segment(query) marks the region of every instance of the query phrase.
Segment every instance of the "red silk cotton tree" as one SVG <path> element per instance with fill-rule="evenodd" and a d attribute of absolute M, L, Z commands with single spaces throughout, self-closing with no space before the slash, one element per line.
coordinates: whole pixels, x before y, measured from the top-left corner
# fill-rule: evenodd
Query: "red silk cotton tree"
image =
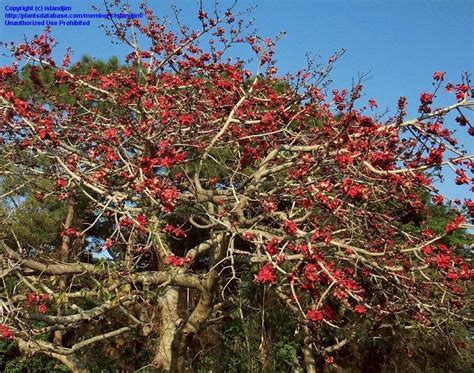
<path fill-rule="evenodd" d="M 351 341 L 361 320 L 370 319 L 385 324 L 432 326 L 440 319 L 464 318 L 464 294 L 473 270 L 444 240 L 457 229 L 469 227 L 473 216 L 473 201 L 465 200 L 452 209 L 453 218 L 439 235 L 426 227 L 428 192 L 435 203 L 444 204 L 433 184 L 445 166 L 456 172 L 456 184 L 469 184 L 468 172 L 472 172 L 474 160 L 457 141 L 470 139 L 474 130 L 464 110 L 473 108 L 472 92 L 467 75 L 460 84 L 446 83 L 442 72 L 434 73 L 434 92 L 420 94 L 419 118 L 405 121 L 406 99 L 400 98 L 396 115 L 383 121 L 374 115 L 375 99 L 359 105 L 362 85 L 329 93 L 325 80 L 339 54 L 332 57 L 326 66 L 314 66 L 280 78 L 274 65 L 272 40 L 242 35 L 244 24 L 234 18 L 231 10 L 211 15 L 199 10 L 200 30 L 193 31 L 183 27 L 176 34 L 144 7 L 146 18 L 113 25 L 112 34 L 132 48 L 123 66 L 103 75 L 93 68 L 82 71 L 69 67 L 69 54 L 59 63 L 50 56 L 54 42 L 49 30 L 29 42 L 9 46 L 16 62 L 0 68 L 0 109 L 1 173 L 4 181 L 13 174 L 31 188 L 39 201 L 61 200 L 67 211 L 57 247 L 28 247 L 8 234 L 1 241 L 4 286 L 1 292 L 3 337 L 17 339 L 23 351 L 53 356 L 75 371 L 88 371 L 78 358 L 83 349 L 127 333 L 135 338 L 153 338 L 155 355 L 150 364 L 165 371 L 185 371 L 192 338 L 218 319 L 226 305 L 235 301 L 241 277 L 258 267 L 251 275 L 254 282 L 266 287 L 298 319 L 305 334 L 304 357 L 308 372 L 313 370 L 315 356 L 325 355 Z M 255 53 L 257 64 L 253 72 L 242 62 L 224 58 L 224 52 L 235 43 L 247 44 Z M 28 62 L 33 91 L 29 98 L 20 93 L 26 81 L 19 78 L 19 70 Z M 434 103 L 439 90 L 446 88 L 453 96 L 452 106 L 437 108 Z M 65 334 L 89 324 L 88 335 L 71 343 L 64 342 Z M 403 230 L 404 218 L 412 213 L 422 218 L 410 232 Z M 35 81 L 35 72 L 48 72 L 52 78 L 48 85 Z M 444 118 L 453 112 L 458 140 Z M 84 261 L 84 252 L 100 249 L 95 260 Z M 323 329 L 345 339 L 320 338 Z"/>

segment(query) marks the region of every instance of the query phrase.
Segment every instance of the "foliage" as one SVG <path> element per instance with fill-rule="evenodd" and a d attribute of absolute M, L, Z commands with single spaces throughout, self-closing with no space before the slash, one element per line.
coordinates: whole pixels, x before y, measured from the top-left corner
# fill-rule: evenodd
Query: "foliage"
<path fill-rule="evenodd" d="M 0 370 L 6 373 L 48 372 L 57 373 L 70 371 L 63 365 L 56 360 L 52 360 L 42 355 L 35 355 L 28 358 L 22 357 L 21 353 L 18 349 L 16 342 L 12 341 L 6 341 L 0 340 Z"/>

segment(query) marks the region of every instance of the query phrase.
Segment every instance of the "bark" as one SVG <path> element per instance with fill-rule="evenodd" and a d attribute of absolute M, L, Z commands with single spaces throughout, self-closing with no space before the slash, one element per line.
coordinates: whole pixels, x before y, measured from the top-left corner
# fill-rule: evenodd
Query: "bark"
<path fill-rule="evenodd" d="M 192 341 L 193 337 L 200 331 L 202 326 L 212 313 L 214 301 L 213 289 L 209 289 L 212 291 L 204 291 L 201 296 L 198 304 L 182 328 L 178 332 L 173 342 L 173 348 L 172 371 L 178 373 L 184 372 L 186 368 L 186 356 L 188 347 Z"/>
<path fill-rule="evenodd" d="M 313 350 L 310 345 L 305 345 L 303 348 L 303 352 L 305 368 L 306 368 L 306 373 L 316 373 L 316 367 L 315 360 L 313 354 Z"/>
<path fill-rule="evenodd" d="M 309 336 L 309 331 L 308 327 L 304 327 L 305 336 L 304 341 L 303 352 L 304 362 L 306 370 L 306 373 L 316 373 L 316 363 L 314 357 L 314 353 Z"/>
<path fill-rule="evenodd" d="M 59 259 L 61 263 L 67 263 L 69 259 L 69 255 L 71 238 L 67 235 L 63 235 L 61 244 L 59 250 Z M 66 217 L 64 225 L 64 230 L 65 230 L 71 227 L 73 221 L 75 209 L 75 203 L 74 196 L 71 194 L 68 200 L 68 208 Z M 54 332 L 53 343 L 62 347 L 63 343 L 63 330 L 58 330 Z M 67 279 L 64 275 L 59 278 L 59 292 L 65 292 L 67 285 Z M 59 305 L 57 309 L 57 316 L 61 317 L 64 311 L 64 307 Z"/>
<path fill-rule="evenodd" d="M 44 274 L 54 275 L 75 274 L 87 273 L 94 274 L 100 274 L 104 272 L 104 270 L 95 266 L 96 265 L 85 263 L 76 263 L 54 264 L 46 264 L 33 260 L 24 258 L 17 252 L 11 248 L 4 242 L 0 242 L 0 250 L 13 259 L 21 262 L 22 266 L 34 271 Z"/>
<path fill-rule="evenodd" d="M 186 371 L 186 361 L 187 349 L 193 338 L 200 330 L 202 326 L 212 313 L 213 307 L 213 295 L 205 290 L 201 295 L 198 304 L 191 314 L 187 321 L 183 323 L 177 312 L 181 309 L 179 292 L 177 288 L 170 287 L 160 301 L 161 325 L 161 332 L 160 337 L 153 361 L 153 365 L 162 372 L 167 372 L 180 373 Z"/>
<path fill-rule="evenodd" d="M 211 250 L 211 260 L 209 264 L 212 269 L 206 274 L 203 280 L 199 282 L 199 289 L 201 292 L 198 303 L 191 314 L 183 323 L 178 314 L 179 310 L 185 308 L 180 306 L 180 299 L 178 289 L 174 287 L 170 287 L 160 301 L 161 311 L 161 334 L 153 362 L 153 365 L 163 372 L 181 373 L 186 371 L 186 357 L 188 348 L 195 335 L 200 332 L 204 324 L 210 316 L 214 308 L 215 294 L 218 282 L 218 278 L 219 268 L 213 264 L 220 262 L 225 255 L 227 251 L 229 241 L 222 236 L 216 238 L 214 250 Z"/>
<path fill-rule="evenodd" d="M 67 356 L 54 353 L 48 353 L 50 356 L 58 360 L 63 363 L 66 367 L 70 369 L 72 373 L 88 373 L 91 371 L 82 365 L 82 364 L 76 357 L 72 356 Z"/>
<path fill-rule="evenodd" d="M 183 327 L 179 329 L 173 342 L 173 347 L 172 372 L 181 373 L 186 370 L 186 358 L 187 350 L 195 335 L 199 333 L 205 323 L 209 318 L 212 313 L 214 306 L 216 289 L 218 284 L 220 267 L 215 263 L 220 263 L 227 253 L 229 242 L 229 237 L 225 237 L 220 234 L 216 239 L 216 244 L 211 253 L 211 260 L 209 264 L 211 269 L 206 275 L 202 288 L 200 297 L 196 307 L 183 325 Z"/>
<path fill-rule="evenodd" d="M 179 292 L 176 287 L 169 287 L 159 301 L 160 313 L 161 332 L 154 358 L 152 364 L 163 372 L 171 372 L 173 355 L 173 343 L 178 328 L 179 318 L 178 312 Z"/>
<path fill-rule="evenodd" d="M 47 344 L 44 342 L 40 342 L 26 341 L 22 339 L 18 339 L 18 346 L 21 352 L 27 356 L 32 355 L 36 353 L 41 353 L 54 358 L 63 363 L 66 367 L 70 369 L 72 373 L 89 373 L 91 370 L 87 369 L 77 357 L 73 355 L 65 355 L 53 352 L 42 348 L 41 344 Z M 50 346 L 53 345 L 48 344 Z"/>
<path fill-rule="evenodd" d="M 129 271 L 132 269 L 133 265 L 133 250 L 137 240 L 137 234 L 136 230 L 132 230 L 130 234 L 125 254 L 124 263 L 125 261 L 125 268 Z"/>

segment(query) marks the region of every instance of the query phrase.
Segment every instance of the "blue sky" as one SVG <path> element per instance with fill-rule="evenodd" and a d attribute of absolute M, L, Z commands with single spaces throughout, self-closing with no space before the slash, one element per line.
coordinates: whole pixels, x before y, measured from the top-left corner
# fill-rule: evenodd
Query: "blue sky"
<path fill-rule="evenodd" d="M 457 81 L 463 71 L 474 72 L 474 1 L 470 0 L 254 0 L 240 0 L 236 7 L 241 10 L 257 5 L 247 18 L 255 18 L 254 26 L 261 36 L 275 36 L 281 31 L 286 31 L 286 35 L 278 44 L 276 50 L 279 71 L 283 73 L 296 70 L 304 66 L 306 61 L 306 52 L 321 56 L 325 62 L 329 55 L 342 48 L 348 51 L 338 63 L 331 77 L 336 87 L 350 87 L 352 79 L 357 77 L 358 73 L 369 73 L 369 79 L 364 83 L 365 99 L 374 97 L 379 104 L 380 112 L 389 107 L 393 112 L 399 95 L 407 96 L 410 116 L 416 115 L 419 93 L 423 91 L 430 91 L 432 72 L 439 70 L 444 71 L 448 81 Z M 72 47 L 75 59 L 87 53 L 97 58 L 107 58 L 113 55 L 123 56 L 128 50 L 124 47 L 111 44 L 103 31 L 98 28 L 100 21 L 92 21 L 91 27 L 53 27 L 53 34 L 59 42 L 59 52 L 68 46 Z M 92 5 L 101 5 L 102 0 L 45 0 L 41 2 L 30 0 L 0 0 L 1 13 L 0 39 L 18 41 L 41 31 L 42 27 L 4 26 L 4 11 L 6 5 L 71 5 L 74 12 L 91 11 Z M 170 6 L 174 4 L 182 10 L 181 17 L 184 24 L 192 23 L 197 11 L 195 0 L 148 0 L 157 15 L 171 14 Z M 470 195 L 466 188 L 442 187 L 443 191 L 452 197 L 466 197 Z M 448 104 L 453 97 L 442 94 L 438 105 Z M 466 141 L 471 141 L 467 149 L 470 154 L 474 153 L 474 141 L 465 137 Z M 3 55 L 0 59 L 1 65 L 9 62 Z M 130 1 L 135 10 L 139 1 Z M 212 4 L 214 0 L 204 0 L 205 4 Z M 229 0 L 222 0 L 225 5 Z"/>

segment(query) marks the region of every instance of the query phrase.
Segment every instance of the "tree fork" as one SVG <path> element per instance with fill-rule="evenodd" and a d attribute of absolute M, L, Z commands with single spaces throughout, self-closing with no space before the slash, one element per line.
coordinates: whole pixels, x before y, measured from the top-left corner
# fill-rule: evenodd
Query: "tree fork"
<path fill-rule="evenodd" d="M 226 255 L 228 247 L 230 241 L 228 237 L 221 234 L 216 237 L 216 244 L 210 254 L 211 260 L 209 264 L 211 268 L 207 274 L 204 284 L 197 306 L 183 325 L 178 331 L 173 342 L 173 350 L 172 373 L 181 373 L 185 371 L 186 367 L 186 356 L 187 350 L 195 335 L 199 333 L 204 324 L 209 318 L 213 311 L 215 300 L 215 294 L 218 284 L 220 264 Z"/>

